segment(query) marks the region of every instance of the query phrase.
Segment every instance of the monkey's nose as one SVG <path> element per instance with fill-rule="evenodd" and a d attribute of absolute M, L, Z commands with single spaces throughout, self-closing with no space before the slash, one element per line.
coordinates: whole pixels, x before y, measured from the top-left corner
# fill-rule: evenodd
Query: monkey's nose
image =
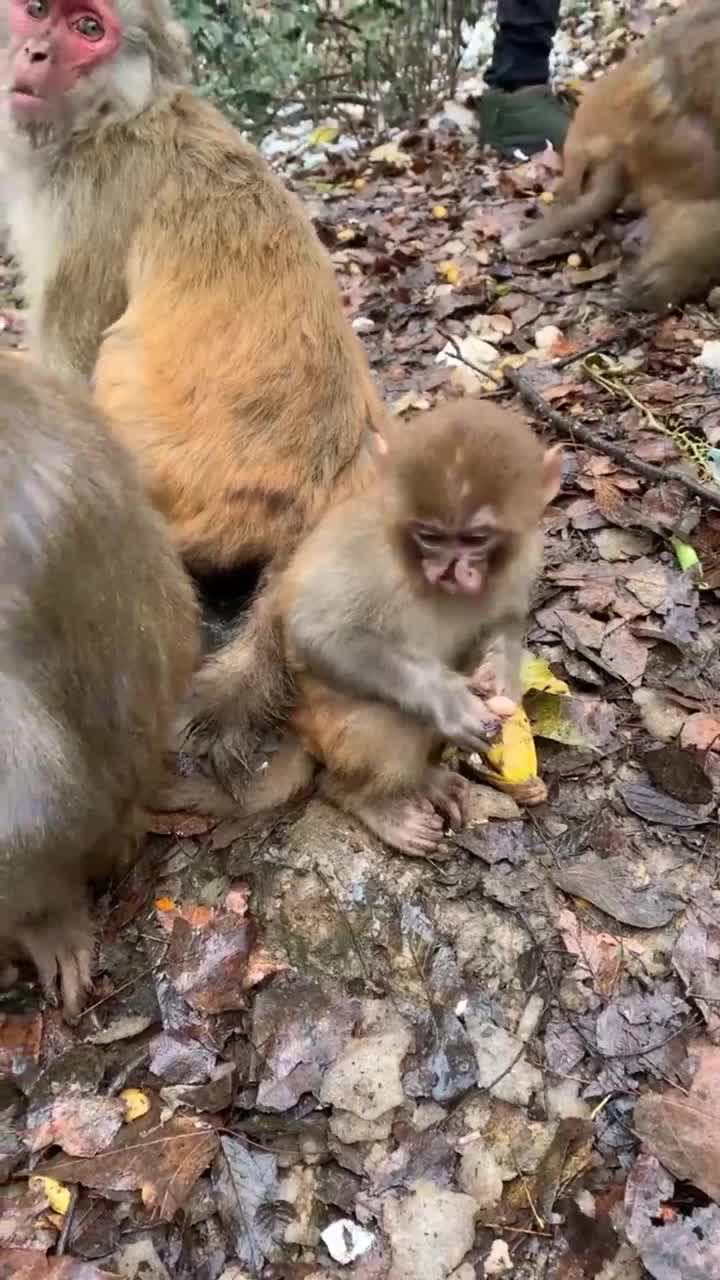
<path fill-rule="evenodd" d="M 30 63 L 41 63 L 49 59 L 49 49 L 44 46 L 39 46 L 35 44 L 25 46 L 25 53 L 27 58 Z"/>

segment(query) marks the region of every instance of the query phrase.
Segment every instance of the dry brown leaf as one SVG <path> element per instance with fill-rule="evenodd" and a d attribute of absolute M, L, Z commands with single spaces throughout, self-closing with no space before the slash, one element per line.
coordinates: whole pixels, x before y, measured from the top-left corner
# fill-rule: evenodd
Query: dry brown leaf
<path fill-rule="evenodd" d="M 10 1076 L 19 1076 L 30 1066 L 38 1061 L 42 1039 L 43 1025 L 43 1017 L 39 1012 L 27 1015 L 4 1014 L 0 1015 L 0 1074 Z"/>
<path fill-rule="evenodd" d="M 133 1126 L 124 1126 L 111 1148 L 89 1159 L 53 1158 L 35 1171 L 53 1176 L 65 1183 L 78 1183 L 82 1186 L 101 1191 L 140 1191 L 144 1205 L 154 1210 L 161 1219 L 170 1220 L 185 1203 L 197 1179 L 210 1164 L 218 1148 L 216 1131 L 204 1122 L 189 1116 L 175 1116 L 164 1125 L 149 1122 L 144 1129 L 142 1120 Z"/>
<path fill-rule="evenodd" d="M 697 713 L 689 716 L 682 728 L 680 741 L 683 748 L 695 748 L 701 751 L 714 750 L 720 752 L 720 719 L 710 713 Z"/>
<path fill-rule="evenodd" d="M 189 838 L 206 834 L 216 826 L 219 820 L 217 817 L 179 812 L 152 812 L 146 813 L 145 828 L 149 834 L 170 835 Z"/>
<path fill-rule="evenodd" d="M 602 644 L 601 653 L 602 659 L 615 675 L 632 685 L 639 684 L 644 673 L 648 657 L 648 647 L 631 632 L 625 623 L 621 622 L 615 629 L 607 634 Z"/>
<path fill-rule="evenodd" d="M 633 939 L 617 937 L 605 932 L 596 932 L 586 928 L 572 911 L 563 908 L 558 917 L 558 927 L 568 951 L 582 961 L 592 978 L 595 991 L 608 997 L 616 986 L 623 968 L 624 957 L 627 953 L 642 954 L 645 949 L 643 945 Z"/>
<path fill-rule="evenodd" d="M 634 1116 L 634 1127 L 647 1149 L 678 1178 L 690 1182 L 716 1202 L 720 1201 L 720 1047 L 705 1041 L 697 1041 L 690 1046 L 689 1053 L 697 1067 L 688 1095 L 672 1089 L 642 1097 L 636 1105 Z"/>
<path fill-rule="evenodd" d="M 125 1110 L 121 1101 L 116 1098 L 84 1096 L 77 1093 L 69 1093 L 54 1099 L 48 1111 L 42 1110 L 40 1122 L 27 1132 L 31 1152 L 39 1151 L 51 1145 L 58 1145 L 70 1156 L 91 1157 L 104 1150 L 110 1145 L 123 1122 Z"/>

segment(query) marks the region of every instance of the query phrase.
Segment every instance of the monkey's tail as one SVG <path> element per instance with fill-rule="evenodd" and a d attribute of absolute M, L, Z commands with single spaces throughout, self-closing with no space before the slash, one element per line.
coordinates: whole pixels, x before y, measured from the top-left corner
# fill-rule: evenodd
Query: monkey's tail
<path fill-rule="evenodd" d="M 196 675 L 190 702 L 190 718 L 185 727 L 181 749 L 211 773 L 234 800 L 242 802 L 266 756 L 267 735 L 275 728 L 285 723 L 292 707 L 294 695 L 293 681 L 286 663 L 281 625 L 273 609 L 268 587 L 256 597 L 251 611 L 225 646 L 204 664 Z"/>
<path fill-rule="evenodd" d="M 521 249 L 543 240 L 561 236 L 578 229 L 586 224 L 595 222 L 606 216 L 618 207 L 625 193 L 625 184 L 621 164 L 616 161 L 609 161 L 595 170 L 590 187 L 571 204 L 551 209 L 529 227 L 510 233 L 503 241 L 504 249 L 511 251 Z"/>

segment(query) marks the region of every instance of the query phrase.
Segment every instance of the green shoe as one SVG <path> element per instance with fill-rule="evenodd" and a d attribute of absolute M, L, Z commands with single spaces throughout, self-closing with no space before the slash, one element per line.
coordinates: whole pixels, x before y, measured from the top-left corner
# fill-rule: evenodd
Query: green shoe
<path fill-rule="evenodd" d="M 548 140 L 559 151 L 562 147 L 571 119 L 571 108 L 544 84 L 520 89 L 513 92 L 491 89 L 484 92 L 477 102 L 481 141 L 503 155 L 511 155 L 517 149 L 530 156 L 544 149 Z"/>

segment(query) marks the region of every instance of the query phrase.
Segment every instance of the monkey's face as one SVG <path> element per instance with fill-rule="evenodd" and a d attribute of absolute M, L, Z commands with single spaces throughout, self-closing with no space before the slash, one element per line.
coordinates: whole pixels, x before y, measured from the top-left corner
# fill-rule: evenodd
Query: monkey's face
<path fill-rule="evenodd" d="M 510 538 L 508 534 L 499 529 L 493 511 L 486 507 L 477 512 L 459 528 L 450 528 L 439 522 L 411 522 L 408 529 L 410 542 L 424 579 L 428 584 L 449 594 L 459 594 L 471 597 L 480 595 L 486 589 L 489 577 L 506 557 Z"/>
<path fill-rule="evenodd" d="M 40 135 L 50 127 L 60 130 L 94 99 L 106 92 L 109 71 L 122 40 L 120 23 L 112 6 L 105 0 L 9 0 L 10 46 L 9 104 L 12 120 L 18 129 Z"/>

